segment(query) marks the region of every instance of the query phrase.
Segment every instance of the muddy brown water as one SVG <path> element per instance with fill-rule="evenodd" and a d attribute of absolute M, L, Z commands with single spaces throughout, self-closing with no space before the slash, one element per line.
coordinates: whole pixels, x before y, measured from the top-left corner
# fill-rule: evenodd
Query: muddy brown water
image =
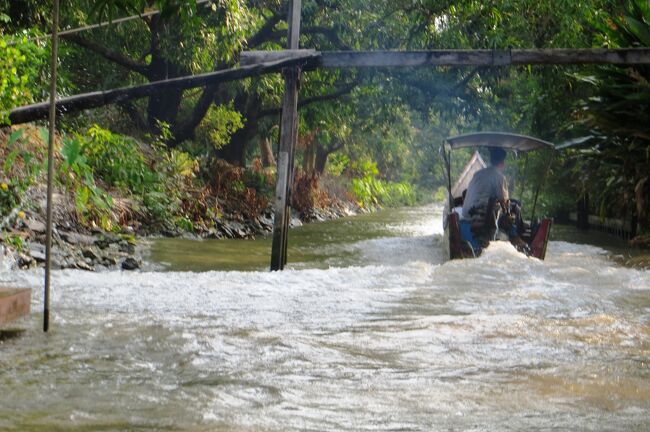
<path fill-rule="evenodd" d="M 40 329 L 42 271 L 10 271 L 6 262 L 0 271 L 0 284 L 35 287 L 32 316 L 21 322 L 22 336 L 0 340 L 0 431 L 72 430 L 76 431 L 355 430 L 620 430 L 643 431 L 650 429 L 650 271 L 622 266 L 615 258 L 620 251 L 580 243 L 559 228 L 544 262 L 524 257 L 505 244 L 493 244 L 480 259 L 441 263 L 439 206 L 388 211 L 298 228 L 290 233 L 289 271 L 268 273 L 269 240 L 199 242 L 163 239 L 152 246 L 152 259 L 161 263 L 157 269 L 141 273 L 113 272 L 95 274 L 70 270 L 53 272 L 53 330 L 45 336 Z"/>

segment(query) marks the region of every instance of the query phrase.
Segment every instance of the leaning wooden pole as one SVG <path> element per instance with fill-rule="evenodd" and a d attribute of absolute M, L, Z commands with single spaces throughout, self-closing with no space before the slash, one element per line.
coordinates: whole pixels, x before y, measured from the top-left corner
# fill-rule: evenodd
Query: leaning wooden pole
<path fill-rule="evenodd" d="M 276 185 L 274 223 L 271 263 L 271 271 L 282 270 L 286 264 L 287 260 L 288 233 L 290 218 L 290 208 L 291 190 L 293 181 L 294 155 L 297 139 L 298 117 L 297 113 L 299 84 L 301 71 L 299 66 L 286 67 L 283 71 L 285 82 L 285 90 L 282 111 L 279 148 L 277 162 L 277 181 Z M 299 44 L 301 9 L 301 0 L 291 0 L 288 16 L 288 49 L 295 50 L 299 48 Z"/>
<path fill-rule="evenodd" d="M 49 329 L 50 293 L 51 254 L 52 246 L 52 210 L 53 205 L 52 201 L 53 191 L 54 163 L 55 126 L 56 114 L 56 90 L 58 51 L 59 0 L 53 0 L 53 25 L 51 43 L 51 63 L 49 121 L 48 150 L 47 191 L 46 218 L 46 252 L 45 269 L 43 331 L 47 332 Z"/>
<path fill-rule="evenodd" d="M 318 58 L 319 54 L 311 51 L 297 56 L 279 60 L 212 72 L 203 74 L 163 80 L 140 85 L 82 94 L 57 99 L 57 112 L 61 114 L 68 114 L 112 104 L 147 97 L 165 91 L 187 89 L 217 84 L 280 71 L 287 67 L 297 64 L 307 63 Z M 42 102 L 13 109 L 9 114 L 10 124 L 19 124 L 48 118 L 49 110 L 49 102 Z"/>

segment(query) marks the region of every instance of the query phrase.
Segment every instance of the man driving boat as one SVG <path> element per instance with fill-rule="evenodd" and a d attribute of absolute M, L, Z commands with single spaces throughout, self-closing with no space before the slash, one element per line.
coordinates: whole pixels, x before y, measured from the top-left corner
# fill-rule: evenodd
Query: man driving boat
<path fill-rule="evenodd" d="M 518 248 L 526 246 L 519 236 L 520 205 L 512 205 L 509 201 L 508 185 L 504 174 L 506 153 L 502 148 L 494 147 L 489 147 L 490 157 L 490 166 L 482 169 L 475 173 L 468 187 L 462 210 L 462 218 L 460 222 L 461 237 L 470 243 L 475 251 L 479 251 L 494 239 L 496 231 L 500 228 L 506 232 L 511 242 Z"/>

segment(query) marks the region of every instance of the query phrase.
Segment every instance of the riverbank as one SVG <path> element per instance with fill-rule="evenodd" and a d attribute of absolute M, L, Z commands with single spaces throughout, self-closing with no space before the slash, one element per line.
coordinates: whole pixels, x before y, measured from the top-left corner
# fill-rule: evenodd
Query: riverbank
<path fill-rule="evenodd" d="M 219 159 L 214 152 L 200 153 L 168 147 L 169 131 L 162 128 L 159 136 L 134 137 L 116 133 L 95 124 L 82 132 L 56 134 L 55 143 L 53 261 L 54 268 L 71 268 L 98 271 L 117 268 L 127 270 L 140 268 L 142 264 L 142 246 L 138 239 L 154 237 L 173 237 L 213 239 L 249 239 L 270 234 L 273 228 L 273 211 L 276 171 L 273 161 L 254 158 L 250 165 L 242 166 Z M 0 234 L 5 253 L 13 258 L 19 268 L 43 266 L 45 250 L 47 129 L 34 125 L 0 129 Z M 414 205 L 422 195 L 412 183 L 381 180 L 375 163 L 364 159 L 360 164 L 348 160 L 338 163 L 335 170 L 319 172 L 303 167 L 297 168 L 293 179 L 291 205 L 293 210 L 291 225 L 334 219 L 387 206 Z"/>
<path fill-rule="evenodd" d="M 173 149 L 167 149 L 156 136 L 144 141 L 112 132 L 95 125 L 83 134 L 58 134 L 55 141 L 55 159 L 52 267 L 59 269 L 71 268 L 93 271 L 112 269 L 134 270 L 142 266 L 142 255 L 147 243 L 138 240 L 154 237 L 172 237 L 218 239 L 249 239 L 270 234 L 273 228 L 273 209 L 271 205 L 275 183 L 275 168 L 256 161 L 249 167 L 240 167 L 210 156 L 201 158 Z M 46 202 L 46 130 L 35 126 L 0 129 L 0 237 L 5 255 L 10 256 L 18 269 L 42 266 L 45 260 Z M 317 175 L 298 170 L 294 179 L 291 226 L 333 219 L 370 210 L 377 206 L 360 203 L 350 190 L 350 179 L 344 176 Z"/>
<path fill-rule="evenodd" d="M 186 231 L 172 226 L 157 228 L 139 224 L 135 226 L 125 225 L 113 231 L 107 231 L 75 222 L 74 212 L 63 194 L 57 193 L 53 196 L 54 208 L 52 268 L 57 269 L 77 269 L 90 271 L 123 270 L 135 270 L 142 267 L 144 259 L 149 253 L 148 247 L 154 239 L 163 237 L 193 239 L 231 239 L 250 240 L 260 236 L 267 236 L 272 233 L 274 216 L 272 207 L 268 206 L 252 219 L 243 219 L 238 212 L 222 212 L 210 227 L 199 230 Z M 25 203 L 26 210 L 21 210 L 11 217 L 12 221 L 3 233 L 3 254 L 20 269 L 45 266 L 46 210 L 42 187 L 41 193 L 37 193 L 29 203 Z M 328 208 L 311 208 L 303 212 L 293 211 L 290 226 L 296 227 L 306 223 L 327 221 L 372 210 L 362 208 L 352 202 L 336 200 Z"/>

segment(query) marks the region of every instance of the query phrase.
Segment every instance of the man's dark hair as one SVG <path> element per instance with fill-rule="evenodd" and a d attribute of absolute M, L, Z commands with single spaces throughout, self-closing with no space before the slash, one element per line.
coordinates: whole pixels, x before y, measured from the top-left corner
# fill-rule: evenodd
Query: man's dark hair
<path fill-rule="evenodd" d="M 491 165 L 495 166 L 500 164 L 504 162 L 506 158 L 506 151 L 501 148 L 497 147 L 490 147 L 489 149 L 490 155 L 490 159 Z"/>

